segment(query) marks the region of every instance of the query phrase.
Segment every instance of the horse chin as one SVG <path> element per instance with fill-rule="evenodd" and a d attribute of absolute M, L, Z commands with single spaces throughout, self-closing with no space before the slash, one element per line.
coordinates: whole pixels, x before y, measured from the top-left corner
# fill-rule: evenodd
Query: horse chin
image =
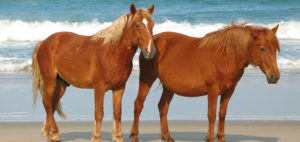
<path fill-rule="evenodd" d="M 146 60 L 150 60 L 151 59 L 155 56 L 156 52 L 156 49 L 155 48 L 151 48 L 150 52 L 147 51 L 147 49 L 142 50 L 143 56 Z"/>

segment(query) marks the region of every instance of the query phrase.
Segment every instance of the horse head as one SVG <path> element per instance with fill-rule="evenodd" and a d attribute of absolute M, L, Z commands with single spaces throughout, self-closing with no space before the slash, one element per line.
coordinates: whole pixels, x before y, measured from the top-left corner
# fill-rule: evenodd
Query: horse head
<path fill-rule="evenodd" d="M 129 32 L 131 32 L 132 38 L 132 42 L 133 46 L 140 48 L 143 54 L 146 59 L 150 59 L 154 57 L 156 51 L 155 48 L 154 43 L 152 38 L 153 36 L 152 28 L 153 30 L 154 23 L 152 20 L 152 15 L 154 11 L 154 5 L 153 5 L 148 9 L 138 9 L 137 11 L 133 3 L 130 7 L 131 15 L 131 20 L 132 20 L 129 28 L 130 28 Z"/>
<path fill-rule="evenodd" d="M 253 40 L 252 48 L 250 48 L 250 63 L 254 65 L 259 67 L 262 72 L 266 75 L 268 83 L 271 84 L 276 84 L 280 77 L 280 75 L 277 64 L 276 55 L 276 51 L 280 52 L 280 48 L 278 40 L 275 34 L 276 34 L 279 25 L 278 25 L 271 29 L 272 30 L 268 29 L 259 27 L 251 27 L 249 28 L 252 34 Z"/>

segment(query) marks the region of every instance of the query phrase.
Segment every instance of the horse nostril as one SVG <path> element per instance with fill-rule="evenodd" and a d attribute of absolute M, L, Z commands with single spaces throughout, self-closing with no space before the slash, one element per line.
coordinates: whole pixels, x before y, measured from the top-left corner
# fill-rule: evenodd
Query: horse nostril
<path fill-rule="evenodd" d="M 269 77 L 272 79 L 276 79 L 277 78 L 276 75 L 273 74 Z"/>
<path fill-rule="evenodd" d="M 278 79 L 279 81 L 279 76 L 277 76 L 274 74 L 273 74 L 269 76 L 268 79 L 268 83 L 274 84 L 277 83 Z"/>

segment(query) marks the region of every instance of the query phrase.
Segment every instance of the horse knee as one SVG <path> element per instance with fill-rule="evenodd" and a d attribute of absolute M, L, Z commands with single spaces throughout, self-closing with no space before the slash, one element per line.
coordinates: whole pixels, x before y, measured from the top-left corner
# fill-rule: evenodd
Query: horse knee
<path fill-rule="evenodd" d="M 166 115 L 168 110 L 166 109 L 164 109 L 164 105 L 160 103 L 159 102 L 158 107 L 160 115 L 161 116 L 165 116 Z"/>
<path fill-rule="evenodd" d="M 140 113 L 144 106 L 143 105 L 143 104 L 137 101 L 135 101 L 135 104 L 134 113 Z"/>
<path fill-rule="evenodd" d="M 121 119 L 121 115 L 119 113 L 115 112 L 114 113 L 114 119 L 117 121 L 121 121 L 120 117 Z"/>
<path fill-rule="evenodd" d="M 225 120 L 226 114 L 227 113 L 220 112 L 219 115 L 219 120 L 223 120 L 221 121 Z"/>
<path fill-rule="evenodd" d="M 96 122 L 98 120 L 102 120 L 104 115 L 104 113 L 102 112 L 98 113 L 96 113 L 95 118 Z"/>

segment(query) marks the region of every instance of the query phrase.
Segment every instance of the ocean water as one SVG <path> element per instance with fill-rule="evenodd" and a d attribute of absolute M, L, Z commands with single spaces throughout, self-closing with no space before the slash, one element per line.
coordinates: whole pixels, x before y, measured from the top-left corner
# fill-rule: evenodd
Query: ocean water
<path fill-rule="evenodd" d="M 258 1 L 246 0 L 242 1 L 234 0 L 206 0 L 202 1 L 192 0 L 153 0 L 135 1 L 124 0 L 120 1 L 102 0 L 33 0 L 0 0 L 0 69 L 2 84 L 11 79 L 9 74 L 14 73 L 27 72 L 31 64 L 31 54 L 37 42 L 43 40 L 53 33 L 63 31 L 69 31 L 84 35 L 91 35 L 108 26 L 118 17 L 129 12 L 129 6 L 133 1 L 138 9 L 142 7 L 149 8 L 153 2 L 155 5 L 155 11 L 153 15 L 153 20 L 155 21 L 154 34 L 167 31 L 179 32 L 190 36 L 201 37 L 208 33 L 224 27 L 233 21 L 239 22 L 246 21 L 250 21 L 250 24 L 272 28 L 278 24 L 280 25 L 277 33 L 281 48 L 281 52 L 278 56 L 278 64 L 280 71 L 289 77 L 300 74 L 300 0 L 262 0 Z M 42 120 L 41 115 L 45 116 L 41 104 L 37 108 L 37 113 L 32 113 L 33 109 L 31 105 L 31 92 L 30 85 L 25 87 L 24 84 L 31 84 L 30 79 L 21 82 L 20 88 L 16 88 L 9 86 L 3 86 L 0 90 L 0 103 L 13 106 L 9 109 L 5 109 L 5 105 L 0 105 L 0 121 Z M 300 99 L 299 94 L 299 90 L 292 90 L 293 103 L 285 102 L 284 106 L 288 106 L 286 111 L 280 107 L 275 107 L 276 111 L 271 108 L 263 102 L 261 102 L 260 108 L 249 108 L 249 112 L 246 113 L 237 106 L 244 103 L 235 103 L 236 109 L 228 116 L 233 120 L 239 119 L 288 120 L 300 120 L 300 112 L 291 108 L 298 103 L 294 101 Z M 191 115 L 191 111 L 184 111 L 190 104 L 191 99 L 176 97 L 174 103 L 181 103 L 184 107 L 175 107 L 175 109 L 170 111 L 170 119 L 206 119 L 204 111 L 199 118 L 196 114 Z M 71 113 L 71 120 L 93 120 L 93 106 L 91 106 L 92 95 L 88 95 L 87 99 L 91 99 L 83 104 L 84 108 L 76 108 L 80 113 L 75 113 L 72 109 L 72 102 L 68 102 L 68 97 L 64 97 L 67 105 L 66 111 Z M 152 106 L 154 101 L 159 99 L 161 89 L 155 90 L 156 97 L 145 103 L 146 113 L 142 115 L 143 119 L 156 120 L 158 117 L 157 111 L 155 115 L 150 113 L 153 108 L 157 109 L 156 105 Z M 125 116 L 125 120 L 132 120 L 133 103 L 137 90 L 130 90 L 129 94 L 133 95 L 131 99 L 125 101 L 130 109 Z M 27 102 L 15 104 L 11 99 L 16 99 L 18 93 L 26 94 L 23 99 Z M 134 70 L 138 72 L 138 52 L 133 59 Z M 250 94 L 238 97 L 235 102 L 243 102 Z M 4 87 L 12 89 L 22 89 L 19 91 L 14 91 L 14 95 L 7 96 L 10 92 Z M 130 85 L 135 89 L 137 88 L 137 82 L 135 79 Z M 262 100 L 269 98 L 266 90 Z M 251 74 L 252 67 L 248 69 L 250 74 L 256 76 L 256 72 Z M 262 75 L 258 75 L 261 79 L 265 84 L 265 79 Z M 81 93 L 92 93 L 92 90 L 88 90 Z M 200 99 L 195 99 L 191 103 L 195 104 Z M 18 79 L 19 75 L 12 75 L 14 79 Z M 278 103 L 286 98 L 279 97 Z M 107 105 L 111 108 L 111 101 L 109 100 Z M 292 82 L 300 84 L 299 79 Z M 82 100 L 83 97 L 77 97 L 77 101 Z M 287 86 L 283 85 L 282 88 L 289 90 Z M 240 90 L 240 92 L 247 94 L 247 91 Z M 276 94 L 280 97 L 280 89 Z M 79 94 L 82 92 L 70 91 Z M 202 97 L 202 106 L 205 101 Z M 271 109 L 260 109 L 266 107 Z M 10 84 L 17 84 L 17 81 Z M 69 101 L 73 100 L 69 96 Z M 276 102 L 271 104 L 276 106 Z M 250 83 L 256 83 L 254 80 Z M 109 116 L 105 119 L 111 119 Z"/>
<path fill-rule="evenodd" d="M 27 71 L 31 63 L 31 54 L 37 42 L 43 40 L 53 33 L 63 31 L 69 31 L 84 35 L 91 35 L 108 26 L 117 18 L 122 15 L 129 12 L 129 7 L 132 1 L 118 1 L 96 0 L 87 1 L 83 0 L 66 0 L 62 1 L 58 0 L 47 1 L 29 0 L 22 0 L 6 1 L 0 0 L 0 72 L 10 72 Z M 165 0 L 163 1 L 155 0 L 153 1 L 134 1 L 137 8 L 145 7 L 149 8 L 153 2 L 156 6 L 153 18 L 155 22 L 154 34 L 166 31 L 173 31 L 183 33 L 192 36 L 201 37 L 208 33 L 219 29 L 234 21 L 238 22 L 249 21 L 253 24 L 271 28 L 278 24 L 280 25 L 277 35 L 280 41 L 282 51 L 278 58 L 279 69 L 295 70 L 300 69 L 300 1 L 296 0 L 285 0 L 249 1 L 240 1 L 234 0 L 224 1 L 220 0 L 214 1 L 200 1 L 190 0 L 186 1 L 174 0 Z M 138 52 L 134 59 L 134 69 L 138 70 Z"/>

